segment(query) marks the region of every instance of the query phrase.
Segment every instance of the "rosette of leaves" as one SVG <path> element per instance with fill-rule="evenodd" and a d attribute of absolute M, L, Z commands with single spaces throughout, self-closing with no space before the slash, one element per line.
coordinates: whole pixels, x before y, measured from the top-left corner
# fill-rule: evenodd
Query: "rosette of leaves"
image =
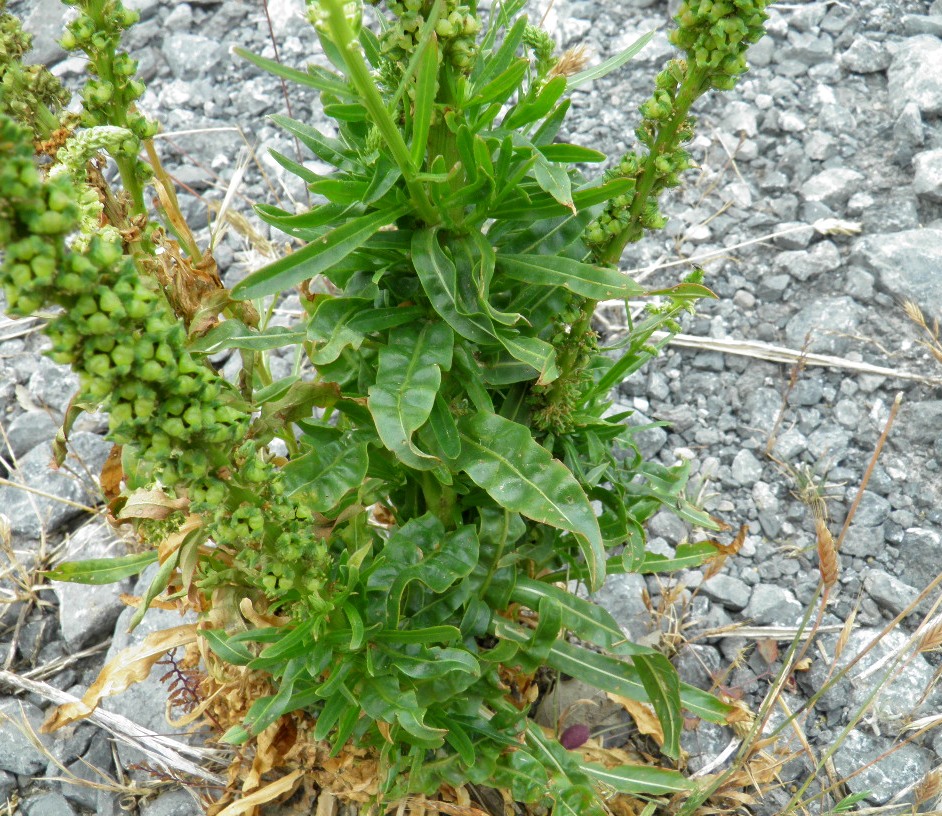
<path fill-rule="evenodd" d="M 324 541 L 331 555 L 329 613 L 274 632 L 207 633 L 214 650 L 223 660 L 272 673 L 279 691 L 260 701 L 227 738 L 241 742 L 298 707 L 316 716 L 315 734 L 341 751 L 348 740 L 375 747 L 386 763 L 385 795 L 391 797 L 472 781 L 504 786 L 520 801 L 554 803 L 560 812 L 599 813 L 598 785 L 623 792 L 662 793 L 686 790 L 691 784 L 670 768 L 603 768 L 588 764 L 529 722 L 513 698 L 513 685 L 545 665 L 654 707 L 665 731 L 663 754 L 676 759 L 682 708 L 719 723 L 728 711 L 717 699 L 681 683 L 664 655 L 627 642 L 610 614 L 557 583 L 575 579 L 596 590 L 609 572 L 666 570 L 696 565 L 716 554 L 710 543 L 685 545 L 672 560 L 645 552 L 644 521 L 665 506 L 702 528 L 716 524 L 682 498 L 687 471 L 642 461 L 623 415 L 610 415 L 609 392 L 655 352 L 648 341 L 697 298 L 709 294 L 696 276 L 661 294 L 666 302 L 632 327 L 619 356 L 597 348 L 586 321 L 586 303 L 645 295 L 642 288 L 592 253 L 585 230 L 615 198 L 630 196 L 646 176 L 585 179 L 574 167 L 605 160 L 597 151 L 555 140 L 569 106 L 568 91 L 623 64 L 644 42 L 602 65 L 575 75 L 556 74 L 544 42 L 521 15 L 523 0 L 497 3 L 467 60 L 452 60 L 439 25 L 452 6 L 444 0 L 388 4 L 378 34 L 361 24 L 361 10 L 336 0 L 317 2 L 316 30 L 332 67 L 300 71 L 239 51 L 257 65 L 319 92 L 336 135 L 283 116 L 272 117 L 334 171 L 325 175 L 274 151 L 273 158 L 305 182 L 320 203 L 297 213 L 259 204 L 262 219 L 307 245 L 251 275 L 232 290 L 233 298 L 266 298 L 319 276 L 328 294 L 306 294 L 305 349 L 317 383 L 338 389 L 326 412 L 292 419 L 300 434 L 298 454 L 282 469 L 289 489 L 320 515 L 341 523 Z M 215 336 L 225 343 L 238 329 L 220 325 Z M 577 646 L 567 633 L 602 650 Z"/>

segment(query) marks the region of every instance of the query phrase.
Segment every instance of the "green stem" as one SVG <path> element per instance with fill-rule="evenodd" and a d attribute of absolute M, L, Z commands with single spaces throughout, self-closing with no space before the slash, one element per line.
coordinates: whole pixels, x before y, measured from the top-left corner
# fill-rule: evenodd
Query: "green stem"
<path fill-rule="evenodd" d="M 361 97 L 363 103 L 384 139 L 394 160 L 402 173 L 408 189 L 423 221 L 430 226 L 440 223 L 439 215 L 431 202 L 423 185 L 415 180 L 418 170 L 413 164 L 410 152 L 399 129 L 386 108 L 359 48 L 359 43 L 346 18 L 343 8 L 343 0 L 320 0 L 328 12 L 328 26 L 330 35 L 342 55 L 347 68 L 350 80 Z"/>
<path fill-rule="evenodd" d="M 599 259 L 601 263 L 614 265 L 620 261 L 625 248 L 628 244 L 639 240 L 643 232 L 641 217 L 645 205 L 659 174 L 655 166 L 656 160 L 664 153 L 674 148 L 677 140 L 677 132 L 686 119 L 693 104 L 703 92 L 707 75 L 707 70 L 692 68 L 684 80 L 675 98 L 674 113 L 660 128 L 654 144 L 643 162 L 643 166 L 629 211 L 629 223 L 622 232 L 613 239 Z"/>

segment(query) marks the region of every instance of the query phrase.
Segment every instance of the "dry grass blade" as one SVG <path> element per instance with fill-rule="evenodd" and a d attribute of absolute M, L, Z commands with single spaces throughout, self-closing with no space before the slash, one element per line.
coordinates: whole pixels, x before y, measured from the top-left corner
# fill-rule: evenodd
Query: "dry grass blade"
<path fill-rule="evenodd" d="M 938 767 L 929 771 L 916 786 L 913 793 L 914 797 L 914 803 L 917 808 L 924 804 L 932 801 L 939 797 L 942 792 L 942 767 Z"/>
<path fill-rule="evenodd" d="M 586 52 L 586 48 L 583 43 L 565 51 L 556 64 L 549 72 L 549 77 L 562 76 L 571 76 L 576 74 L 585 68 L 588 63 L 588 56 Z"/>
<path fill-rule="evenodd" d="M 822 581 L 827 588 L 833 586 L 838 581 L 840 561 L 834 545 L 834 540 L 824 519 L 816 516 L 815 523 L 820 572 Z"/>
<path fill-rule="evenodd" d="M 794 363 L 802 359 L 805 366 L 810 366 L 843 369 L 860 373 L 921 382 L 934 385 L 942 385 L 942 378 L 925 376 L 920 374 L 848 360 L 840 357 L 815 353 L 804 353 L 786 347 L 755 341 L 748 341 L 728 339 L 719 339 L 682 334 L 678 334 L 669 339 L 670 344 L 675 346 L 700 350 L 710 350 L 774 362 L 785 363 Z M 663 340 L 668 334 L 664 332 L 655 332 L 652 337 L 652 341 Z"/>
<path fill-rule="evenodd" d="M 938 616 L 928 623 L 921 637 L 917 648 L 920 653 L 928 652 L 938 650 L 942 645 L 942 616 Z"/>
<path fill-rule="evenodd" d="M 198 763 L 211 763 L 225 766 L 229 764 L 229 757 L 222 752 L 192 746 L 180 741 L 145 728 L 123 716 L 98 708 L 86 719 L 110 733 L 117 739 L 145 754 L 150 761 L 163 768 L 202 779 L 215 785 L 225 785 L 225 780 L 220 776 L 208 770 Z M 78 698 L 43 682 L 27 679 L 8 671 L 0 670 L 0 685 L 33 693 L 59 705 L 81 702 Z"/>

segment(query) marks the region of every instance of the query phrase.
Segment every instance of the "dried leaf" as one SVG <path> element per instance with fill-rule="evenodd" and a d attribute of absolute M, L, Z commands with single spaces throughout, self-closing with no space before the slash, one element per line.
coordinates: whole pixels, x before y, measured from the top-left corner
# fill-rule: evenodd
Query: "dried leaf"
<path fill-rule="evenodd" d="M 164 520 L 176 511 L 185 511 L 189 506 L 189 499 L 182 497 L 173 499 L 160 489 L 142 489 L 136 491 L 129 496 L 124 506 L 116 517 L 121 520 L 133 518 L 157 520 Z"/>
<path fill-rule="evenodd" d="M 614 702 L 622 706 L 634 720 L 640 732 L 653 738 L 659 745 L 663 745 L 664 739 L 663 729 L 653 709 L 650 705 L 610 693 L 606 695 Z"/>
<path fill-rule="evenodd" d="M 271 802 L 294 789 L 297 783 L 304 775 L 304 770 L 295 770 L 287 775 L 232 803 L 222 810 L 215 816 L 239 816 L 253 811 L 255 807 Z"/>
<path fill-rule="evenodd" d="M 123 692 L 132 685 L 146 679 L 155 663 L 170 650 L 194 642 L 197 637 L 197 624 L 188 624 L 149 634 L 140 645 L 127 648 L 118 653 L 109 663 L 104 666 L 95 681 L 86 692 L 81 701 L 65 704 L 54 709 L 42 725 L 40 733 L 51 733 L 66 725 L 89 716 L 103 698 Z"/>
<path fill-rule="evenodd" d="M 806 657 L 797 662 L 794 667 L 794 671 L 798 671 L 802 672 L 809 671 L 812 665 L 812 658 Z"/>
<path fill-rule="evenodd" d="M 102 467 L 99 480 L 105 500 L 113 514 L 117 508 L 114 503 L 121 498 L 121 486 L 124 476 L 122 461 L 122 446 L 113 445 L 105 462 Z"/>
<path fill-rule="evenodd" d="M 777 641 L 773 639 L 762 639 L 757 642 L 757 650 L 763 659 L 768 664 L 773 664 L 778 660 L 779 654 L 779 649 Z"/>

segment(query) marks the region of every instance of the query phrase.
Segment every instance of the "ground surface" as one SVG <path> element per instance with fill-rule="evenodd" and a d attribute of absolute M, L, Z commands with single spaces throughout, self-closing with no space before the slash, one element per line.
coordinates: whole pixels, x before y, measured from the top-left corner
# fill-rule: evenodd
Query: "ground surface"
<path fill-rule="evenodd" d="M 636 638 L 650 631 L 652 616 L 640 599 L 646 588 L 661 628 L 683 627 L 677 663 L 685 679 L 708 686 L 718 682 L 756 708 L 766 694 L 787 643 L 818 586 L 814 518 L 796 494 L 810 480 L 824 496 L 835 537 L 851 505 L 898 392 L 903 406 L 843 543 L 841 573 L 823 622 L 835 629 L 856 615 L 841 661 L 854 657 L 934 578 L 942 561 L 942 366 L 918 340 L 929 338 L 903 313 L 902 300 L 914 300 L 930 323 L 942 314 L 942 22 L 942 4 L 923 0 L 834 0 L 777 5 L 766 38 L 752 53 L 753 68 L 734 92 L 701 101 L 694 153 L 700 168 L 665 206 L 670 225 L 626 256 L 625 264 L 653 286 L 676 282 L 686 267 L 651 268 L 685 258 L 698 258 L 718 299 L 705 303 L 684 328 L 689 336 L 622 389 L 618 398 L 640 423 L 663 419 L 665 427 L 638 433 L 642 451 L 668 464 L 690 458 L 694 477 L 690 491 L 733 527 L 749 525 L 744 547 L 717 577 L 683 573 L 681 590 L 633 575 L 613 578 L 599 596 Z M 44 344 L 34 325 L 8 321 L 0 325 L 0 414 L 9 444 L 5 459 L 10 478 L 74 504 L 0 485 L 0 507 L 12 531 L 0 565 L 0 667 L 79 693 L 96 675 L 113 634 L 112 650 L 127 643 L 116 590 L 64 586 L 26 593 L 26 570 L 47 559 L 69 531 L 68 550 L 86 557 L 118 546 L 76 506 L 96 500 L 86 485 L 107 454 L 100 421 L 87 417 L 73 436 L 72 473 L 48 471 L 49 447 L 75 381 L 40 355 Z M 303 195 L 265 156 L 270 146 L 290 155 L 294 145 L 263 117 L 285 110 L 279 84 L 229 54 L 230 44 L 273 56 L 264 11 L 256 2 L 202 0 L 186 3 L 134 0 L 144 17 L 130 39 L 149 89 L 140 106 L 163 121 L 168 168 L 196 194 L 183 202 L 195 225 L 206 224 L 206 199 L 221 200 L 245 139 L 261 159 L 267 179 L 253 167 L 243 188 L 244 202 Z M 879 657 L 906 652 L 907 638 L 922 618 L 911 614 L 822 699 L 803 726 L 813 754 L 842 741 L 833 758 L 837 775 L 847 776 L 888 749 L 907 722 L 938 710 L 939 697 L 930 690 L 938 661 L 933 654 L 913 654 L 898 677 L 890 660 L 867 672 Z M 639 58 L 608 79 L 575 93 L 568 138 L 616 155 L 630 146 L 638 106 L 670 50 L 662 30 Z M 0 722 L 0 801 L 17 794 L 28 816 L 117 811 L 119 794 L 35 780 L 64 774 L 7 722 Z M 622 2 L 556 0 L 544 23 L 563 48 L 585 45 L 593 61 L 612 55 L 649 29 L 663 28 L 674 5 L 657 0 Z M 930 732 L 848 780 L 844 792 L 868 791 L 873 805 L 904 801 L 912 785 L 941 762 L 942 742 Z M 37 55 L 73 84 L 82 66 L 54 48 L 62 11 L 53 0 L 12 0 L 9 10 L 28 16 L 37 37 Z M 118 776 L 110 746 L 91 725 L 46 741 L 57 761 L 81 777 L 93 776 L 85 762 Z M 271 0 L 269 5 L 282 60 L 300 66 L 313 55 L 314 40 L 300 16 L 301 0 Z M 809 652 L 812 663 L 784 697 L 792 711 L 800 707 L 829 673 L 838 635 L 830 634 Z M 732 733 L 703 726 L 684 735 L 692 771 L 707 765 L 730 743 Z M 162 731 L 160 691 L 152 685 L 112 703 L 112 709 Z M 260 252 L 232 231 L 215 256 L 231 283 L 260 261 Z M 196 806 L 181 792 L 163 792 L 140 805 L 141 815 L 184 814 Z M 6 690 L 0 709 L 37 723 L 49 701 Z M 651 523 L 652 546 L 668 552 L 690 532 L 666 514 Z M 869 692 L 888 671 L 887 689 L 864 720 L 840 736 Z M 314 97 L 290 90 L 293 116 L 321 123 Z M 807 778 L 811 763 L 806 755 L 788 763 L 780 773 L 786 788 Z M 625 316 L 615 306 L 602 312 L 599 329 L 615 340 Z M 778 813 L 785 793 L 773 790 L 751 812 Z M 822 219 L 841 219 L 848 234 L 825 233 Z M 745 632 L 717 633 L 734 621 L 751 624 Z M 821 367 L 814 353 L 840 358 L 836 367 Z M 774 363 L 765 343 L 787 348 Z M 532 16 L 543 16 L 548 2 L 539 0 Z"/>

